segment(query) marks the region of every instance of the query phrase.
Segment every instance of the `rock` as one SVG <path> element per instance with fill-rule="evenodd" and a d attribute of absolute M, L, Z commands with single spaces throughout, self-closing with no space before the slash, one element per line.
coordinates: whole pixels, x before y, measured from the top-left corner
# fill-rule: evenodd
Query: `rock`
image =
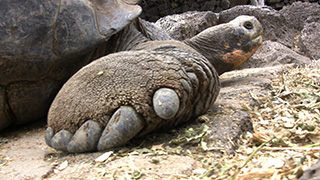
<path fill-rule="evenodd" d="M 286 49 L 287 55 L 282 55 L 274 64 L 278 64 L 282 62 L 292 62 L 297 64 L 301 64 L 292 59 L 292 56 L 300 56 L 300 55 L 290 50 L 290 48 L 299 51 L 304 55 L 305 55 L 312 59 L 319 59 L 319 38 L 319 26 L 318 21 L 320 18 L 320 9 L 318 4 L 314 3 L 301 3 L 299 2 L 287 7 L 283 10 L 279 11 L 274 10 L 267 7 L 260 7 L 245 5 L 247 6 L 239 6 L 220 12 L 220 15 L 210 12 L 189 12 L 177 15 L 170 15 L 160 19 L 155 23 L 170 34 L 171 37 L 178 40 L 183 40 L 193 36 L 205 29 L 211 26 L 229 21 L 237 16 L 245 14 L 257 17 L 262 24 L 264 29 L 264 33 L 263 37 L 265 41 L 269 40 L 281 43 L 289 48 L 281 47 Z M 302 64 L 305 64 L 308 58 L 302 57 Z M 299 17 L 294 24 L 292 22 L 295 17 Z M 282 59 L 288 55 L 290 58 L 286 60 Z M 306 8 L 309 12 L 305 11 L 304 8 Z M 279 48 L 279 45 L 274 46 Z M 278 58 L 274 57 L 275 61 Z M 192 23 L 195 27 L 191 26 Z"/>
<path fill-rule="evenodd" d="M 255 16 L 259 20 L 263 27 L 264 31 L 263 36 L 264 40 L 270 40 L 279 42 L 291 48 L 294 47 L 294 39 L 299 33 L 299 31 L 293 27 L 290 23 L 288 23 L 284 16 L 277 11 L 266 7 L 261 7 L 246 5 L 238 6 L 233 8 L 223 11 L 219 14 L 219 23 L 228 22 L 234 18 L 240 15 L 248 15 Z"/>
<path fill-rule="evenodd" d="M 199 33 L 203 30 L 207 28 L 212 26 L 217 25 L 218 19 L 218 15 L 210 11 L 202 12 L 190 11 L 185 13 L 167 16 L 162 18 L 158 20 L 155 24 L 156 25 L 160 27 L 164 30 L 174 39 L 179 40 L 183 40 L 194 36 Z"/>
<path fill-rule="evenodd" d="M 65 169 L 69 164 L 67 160 L 65 161 L 59 165 L 58 166 L 56 169 L 56 170 L 61 171 Z"/>
<path fill-rule="evenodd" d="M 305 170 L 305 172 L 304 172 L 302 177 L 299 178 L 299 180 L 319 180 L 320 174 L 320 160 L 318 160 L 316 164 L 315 164 L 311 167 Z"/>
<path fill-rule="evenodd" d="M 279 65 L 290 64 L 300 65 L 309 64 L 311 63 L 311 60 L 308 58 L 299 54 L 285 46 L 277 42 L 269 41 L 265 41 L 261 46 L 255 53 L 241 68 L 243 69 L 248 68 L 263 67 L 267 67 Z"/>
<path fill-rule="evenodd" d="M 308 21 L 315 22 L 319 21 L 320 17 L 320 5 L 316 3 L 309 3 L 305 2 L 305 3 L 300 2 L 296 2 L 289 6 L 285 6 L 280 12 L 287 20 L 287 22 L 291 24 L 293 26 L 300 31 L 304 28 L 305 23 L 308 23 Z"/>
<path fill-rule="evenodd" d="M 301 32 L 301 36 L 300 36 L 298 45 L 300 50 L 301 51 L 307 56 L 313 59 L 320 59 L 320 22 L 312 22 L 314 23 L 309 23 L 305 25 L 305 26 Z"/>
<path fill-rule="evenodd" d="M 228 9 L 230 6 L 230 4 L 229 0 L 222 0 L 220 4 L 220 7 L 223 9 Z"/>
<path fill-rule="evenodd" d="M 249 4 L 249 2 L 252 0 L 248 1 L 250 0 L 235 0 L 237 1 L 233 0 L 231 1 L 230 2 L 230 7 L 233 7 L 238 5 L 242 5 Z"/>
<path fill-rule="evenodd" d="M 193 2 L 191 6 L 191 10 L 196 9 L 200 9 L 200 5 L 198 3 L 194 2 Z"/>
<path fill-rule="evenodd" d="M 212 0 L 210 1 L 206 1 L 202 7 L 201 11 L 202 10 L 204 11 L 211 10 L 213 11 L 215 8 L 217 2 L 215 1 L 217 0 Z"/>
<path fill-rule="evenodd" d="M 267 0 L 267 3 L 272 4 L 281 2 L 281 0 Z"/>
<path fill-rule="evenodd" d="M 273 167 L 277 169 L 278 169 L 282 168 L 285 164 L 285 161 L 283 159 L 273 158 L 272 157 L 268 159 L 264 166 L 267 168 L 269 168 Z"/>
<path fill-rule="evenodd" d="M 251 132 L 253 131 L 252 122 L 248 111 L 244 107 L 246 106 L 252 108 L 255 106 L 259 106 L 250 93 L 260 96 L 267 95 L 272 90 L 271 81 L 275 78 L 282 72 L 283 68 L 290 65 L 282 66 L 278 66 L 259 68 L 253 68 L 233 71 L 224 73 L 220 76 L 222 89 L 221 87 L 219 96 L 213 108 L 205 115 L 209 118 L 210 128 L 211 134 L 210 132 L 208 147 L 214 147 L 224 149 L 221 151 L 227 151 L 231 153 L 237 148 L 237 141 L 242 134 L 247 131 Z"/>
<path fill-rule="evenodd" d="M 280 12 L 294 28 L 300 31 L 298 38 L 297 44 L 298 48 L 302 53 L 310 58 L 315 59 L 320 59 L 320 46 L 319 48 L 320 40 L 320 32 L 319 30 L 320 26 L 319 22 L 320 16 L 320 8 L 319 4 L 315 3 L 308 3 L 296 2 L 291 5 L 284 7 Z"/>
<path fill-rule="evenodd" d="M 275 9 L 280 10 L 285 6 L 291 4 L 297 0 L 193 0 L 151 0 L 149 1 L 141 1 L 140 5 L 142 6 L 143 12 L 141 17 L 149 21 L 153 20 L 158 20 L 153 18 L 157 17 L 161 17 L 166 15 L 175 14 L 188 11 L 204 11 L 209 10 L 215 12 L 219 12 L 226 9 L 240 5 L 247 5 L 249 4 L 257 6 L 263 6 L 267 5 Z M 158 7 L 163 6 L 169 7 L 165 9 L 163 8 L 157 14 L 150 13 L 150 8 Z M 308 2 L 317 2 L 319 0 L 308 0 Z M 302 1 L 307 1 L 305 0 L 299 0 Z M 312 4 L 318 4 L 314 3 Z"/>
<path fill-rule="evenodd" d="M 259 6 L 265 6 L 265 1 L 263 0 L 250 0 L 250 4 L 252 5 Z"/>

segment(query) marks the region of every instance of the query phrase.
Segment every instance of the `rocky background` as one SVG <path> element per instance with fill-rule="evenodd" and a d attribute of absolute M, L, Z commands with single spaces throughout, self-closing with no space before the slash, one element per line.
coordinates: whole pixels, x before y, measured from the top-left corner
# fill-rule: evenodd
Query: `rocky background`
<path fill-rule="evenodd" d="M 250 142 L 244 142 L 245 149 L 238 148 L 239 140 L 243 133 L 248 131 L 255 132 L 255 127 L 252 119 L 261 117 L 250 113 L 264 106 L 260 101 L 272 92 L 278 92 L 273 87 L 273 81 L 287 73 L 287 68 L 298 65 L 311 65 L 314 61 L 320 68 L 320 11 L 319 2 L 309 3 L 275 0 L 267 0 L 265 4 L 270 6 L 249 6 L 253 3 L 248 0 L 213 0 L 209 1 L 201 0 L 143 0 L 144 12 L 143 17 L 154 19 L 156 25 L 163 29 L 174 39 L 182 40 L 193 36 L 208 27 L 229 21 L 239 15 L 255 15 L 264 27 L 264 43 L 242 68 L 243 69 L 226 73 L 220 76 L 222 86 L 219 97 L 213 108 L 205 115 L 185 126 L 165 132 L 157 132 L 135 140 L 129 145 L 110 155 L 103 161 L 97 161 L 98 157 L 104 156 L 103 152 L 90 153 L 74 155 L 58 152 L 48 147 L 44 141 L 45 122 L 41 122 L 16 129 L 8 129 L 0 135 L 0 179 L 126 179 L 190 179 L 213 178 L 218 176 L 222 179 L 230 179 L 231 175 L 235 174 L 234 168 L 238 168 L 243 164 L 238 157 L 245 161 L 256 146 L 250 147 Z M 297 163 L 303 165 L 304 169 L 314 163 L 318 157 L 309 150 L 305 153 L 299 150 L 295 155 L 279 150 L 281 156 L 265 150 L 259 155 L 266 155 L 268 159 L 273 161 L 285 159 L 286 162 L 282 169 L 277 169 L 267 178 L 280 179 L 297 179 Z M 204 144 L 196 139 L 181 145 L 173 146 L 169 143 L 178 138 L 185 134 L 190 134 L 191 128 L 197 132 L 194 136 L 205 139 Z M 244 168 L 253 172 L 269 172 L 262 169 L 267 165 L 265 161 L 254 158 L 254 168 Z M 249 179 L 254 179 L 251 172 L 242 172 Z M 288 178 L 281 178 L 287 171 L 293 175 Z M 226 160 L 234 160 L 238 165 L 231 164 Z M 304 131 L 310 135 L 320 132 Z M 185 13 L 162 17 L 167 14 L 178 13 Z M 307 159 L 309 162 L 301 163 L 301 158 Z M 244 5 L 234 7 L 236 2 Z M 319 175 L 319 165 L 315 171 Z M 200 12 L 191 10 L 210 10 Z M 232 154 L 242 152 L 241 156 Z M 292 3 L 292 5 L 283 7 L 283 5 Z M 289 92 L 285 88 L 283 93 Z M 300 136 L 302 132 L 296 131 Z"/>
<path fill-rule="evenodd" d="M 188 11 L 212 11 L 217 13 L 230 8 L 234 7 L 238 5 L 250 5 L 248 4 L 257 5 L 262 5 L 262 3 L 275 9 L 278 10 L 282 9 L 284 6 L 289 5 L 297 1 L 307 2 L 311 2 L 320 3 L 320 0 L 265 0 L 264 2 L 260 0 L 142 0 L 140 4 L 142 6 L 143 10 L 142 18 L 153 22 L 157 20 L 161 17 L 172 14 L 177 14 Z"/>
<path fill-rule="evenodd" d="M 209 111 L 208 115 L 212 118 L 208 122 L 219 124 L 220 129 L 214 129 L 212 134 L 211 141 L 216 147 L 219 143 L 215 140 L 220 139 L 223 149 L 234 149 L 232 143 L 228 143 L 228 139 L 236 140 L 243 131 L 251 131 L 249 125 L 252 121 L 247 111 L 243 109 L 242 104 L 248 104 L 251 109 L 259 106 L 251 96 L 249 92 L 262 96 L 270 93 L 272 79 L 280 75 L 285 67 L 293 67 L 309 65 L 315 62 L 319 63 L 320 55 L 320 30 L 320 7 L 319 3 L 295 2 L 290 5 L 283 7 L 280 11 L 267 6 L 239 5 L 229 9 L 217 13 L 210 11 L 191 11 L 178 14 L 165 16 L 156 21 L 154 24 L 168 33 L 173 38 L 181 41 L 194 36 L 208 27 L 228 22 L 240 15 L 247 15 L 254 16 L 259 20 L 262 25 L 264 30 L 263 37 L 263 42 L 261 46 L 249 60 L 239 70 L 225 73 L 220 76 L 221 84 L 222 87 L 216 105 L 221 113 L 229 115 L 220 117 L 215 114 L 211 116 Z M 209 128 L 218 127 L 216 124 L 211 124 Z"/>
<path fill-rule="evenodd" d="M 294 63 L 299 65 L 304 64 L 308 64 L 312 60 L 316 60 L 320 59 L 320 30 L 320 6 L 318 3 L 298 2 L 294 2 L 293 4 L 284 7 L 280 10 L 276 10 L 268 6 L 239 5 L 235 7 L 217 13 L 210 11 L 189 11 L 184 13 L 166 16 L 159 19 L 154 24 L 164 30 L 173 38 L 179 40 L 183 40 L 194 36 L 208 27 L 227 22 L 241 15 L 247 15 L 254 16 L 261 22 L 264 31 L 263 36 L 264 41 L 262 45 L 254 55 L 248 61 L 242 68 L 264 67 L 290 63 Z"/>

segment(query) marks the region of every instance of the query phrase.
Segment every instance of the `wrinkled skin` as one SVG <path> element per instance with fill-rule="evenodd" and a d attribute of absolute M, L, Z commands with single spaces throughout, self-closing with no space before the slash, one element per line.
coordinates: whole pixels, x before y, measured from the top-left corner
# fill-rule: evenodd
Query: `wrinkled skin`
<path fill-rule="evenodd" d="M 258 48 L 262 42 L 261 34 L 263 30 L 261 25 L 257 19 L 253 17 L 247 16 L 240 16 L 235 19 L 229 22 L 228 25 L 224 24 L 221 24 L 205 30 L 196 36 L 192 38 L 185 41 L 185 43 L 192 47 L 196 49 L 210 61 L 214 66 L 219 74 L 220 75 L 225 72 L 237 69 L 250 58 Z"/>
<path fill-rule="evenodd" d="M 120 42 L 120 46 L 129 47 L 127 51 L 111 54 L 95 61 L 84 67 L 68 80 L 56 97 L 48 113 L 48 127 L 46 131 L 46 143 L 55 149 L 74 153 L 96 151 L 102 151 L 123 145 L 133 138 L 163 127 L 174 127 L 193 118 L 205 113 L 212 106 L 218 95 L 220 87 L 218 70 L 219 74 L 237 68 L 252 55 L 262 42 L 261 34 L 262 30 L 260 23 L 253 17 L 241 16 L 228 23 L 210 28 L 190 39 L 182 42 L 172 40 L 154 41 L 145 41 L 138 30 L 131 25 L 124 30 L 123 37 L 127 40 Z"/>

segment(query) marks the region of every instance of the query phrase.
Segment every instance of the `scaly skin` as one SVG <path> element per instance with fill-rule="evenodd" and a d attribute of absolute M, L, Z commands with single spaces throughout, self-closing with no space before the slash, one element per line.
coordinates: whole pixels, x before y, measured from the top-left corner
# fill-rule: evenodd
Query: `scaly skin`
<path fill-rule="evenodd" d="M 218 95 L 220 86 L 218 74 L 238 68 L 242 64 L 252 55 L 262 42 L 261 34 L 262 30 L 260 23 L 253 17 L 241 16 L 228 23 L 210 28 L 190 39 L 182 42 L 172 40 L 162 41 L 146 41 L 131 24 L 122 34 L 126 40 L 119 43 L 118 49 L 131 50 L 108 55 L 99 59 L 86 66 L 76 73 L 63 87 L 54 100 L 48 114 L 48 128 L 46 132 L 46 141 L 48 145 L 58 150 L 70 152 L 78 152 L 101 151 L 123 145 L 136 136 L 140 136 L 162 127 L 174 127 L 193 118 L 205 113 L 212 105 Z"/>
<path fill-rule="evenodd" d="M 199 116 L 208 110 L 215 100 L 219 92 L 219 85 L 218 76 L 213 66 L 200 54 L 196 51 L 180 42 L 174 41 L 160 41 L 156 47 L 152 48 L 150 43 L 149 51 L 132 51 L 122 52 L 110 55 L 97 60 L 83 68 L 72 77 L 63 87 L 53 102 L 48 115 L 48 126 L 50 127 L 47 131 L 50 135 L 46 136 L 47 143 L 54 148 L 65 151 L 74 152 L 80 152 L 100 150 L 105 150 L 125 143 L 135 136 L 145 134 L 157 128 L 165 126 L 169 126 L 173 127 L 193 117 Z M 95 132 L 105 128 L 120 131 L 111 136 L 117 139 L 106 138 L 98 136 L 99 139 L 95 139 L 96 144 L 87 148 L 82 148 L 81 151 L 74 150 L 76 146 L 82 146 L 88 141 L 80 141 L 78 144 L 68 145 L 74 133 L 88 120 L 95 122 L 100 126 Z M 118 114 L 116 112 L 124 107 L 132 107 L 129 117 L 136 116 L 131 123 L 122 123 L 121 117 L 128 112 L 128 108 L 126 108 Z M 161 118 L 161 111 L 167 109 L 177 109 L 168 117 Z M 166 96 L 174 100 L 173 104 L 168 104 L 160 98 L 166 99 Z M 67 131 L 68 136 L 58 134 L 60 130 Z M 116 126 L 113 122 L 109 127 L 108 123 L 115 117 Z M 159 107 L 157 113 L 152 107 L 159 105 L 164 105 Z M 162 94 L 165 89 L 169 89 L 169 94 Z M 118 138 L 119 134 L 125 134 L 124 138 Z M 64 148 L 55 144 L 65 144 Z M 56 132 L 58 137 L 53 137 L 53 142 L 51 139 Z M 161 95 L 154 96 L 155 93 L 159 93 Z M 125 122 L 129 118 L 123 118 Z M 137 127 L 130 128 L 136 124 Z M 129 127 L 130 131 L 124 129 Z M 131 130 L 135 133 L 130 134 Z M 114 144 L 110 147 L 108 144 Z"/>
<path fill-rule="evenodd" d="M 261 25 L 255 17 L 251 16 L 239 16 L 233 20 L 228 23 L 218 25 L 207 29 L 200 33 L 194 37 L 183 42 L 195 49 L 207 58 L 210 62 L 215 68 L 220 75 L 226 72 L 237 69 L 250 58 L 262 43 L 262 39 L 261 35 L 263 30 Z"/>

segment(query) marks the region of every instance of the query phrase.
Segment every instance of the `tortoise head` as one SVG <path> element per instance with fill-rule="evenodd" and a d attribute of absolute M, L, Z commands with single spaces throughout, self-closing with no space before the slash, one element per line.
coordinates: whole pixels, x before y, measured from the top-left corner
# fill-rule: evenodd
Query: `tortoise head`
<path fill-rule="evenodd" d="M 250 58 L 262 43 L 262 26 L 256 18 L 252 16 L 239 16 L 233 20 L 228 23 L 221 24 L 207 29 L 203 31 L 194 37 L 185 41 L 185 43 L 189 45 L 198 51 L 208 59 L 215 68 L 219 75 L 225 72 L 237 69 Z"/>

